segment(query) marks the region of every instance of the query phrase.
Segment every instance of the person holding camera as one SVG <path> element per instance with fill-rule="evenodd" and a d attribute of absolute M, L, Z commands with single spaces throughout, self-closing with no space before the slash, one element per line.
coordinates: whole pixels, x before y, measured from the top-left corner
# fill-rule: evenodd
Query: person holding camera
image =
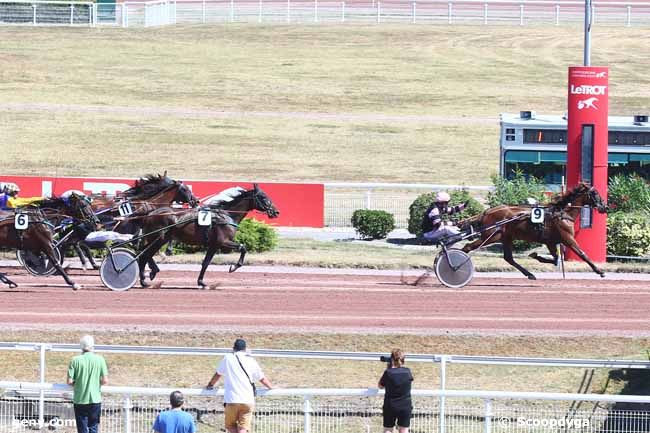
<path fill-rule="evenodd" d="M 403 366 L 405 359 L 404 353 L 399 349 L 393 349 L 390 357 L 381 357 L 382 361 L 386 361 L 390 363 L 388 367 L 384 372 L 379 382 L 378 387 L 385 390 L 385 394 L 383 408 L 383 419 L 384 433 L 392 433 L 396 424 L 400 433 L 408 433 L 410 425 L 410 421 L 412 413 L 411 388 L 413 377 L 410 369 Z"/>
<path fill-rule="evenodd" d="M 255 382 L 259 381 L 268 389 L 272 389 L 273 385 L 264 375 L 258 363 L 251 357 L 246 354 L 246 340 L 238 339 L 234 342 L 232 354 L 226 354 L 218 366 L 216 371 L 205 388 L 212 389 L 221 377 L 224 377 L 225 426 L 228 433 L 246 433 L 250 431 L 254 409 L 256 392 Z"/>

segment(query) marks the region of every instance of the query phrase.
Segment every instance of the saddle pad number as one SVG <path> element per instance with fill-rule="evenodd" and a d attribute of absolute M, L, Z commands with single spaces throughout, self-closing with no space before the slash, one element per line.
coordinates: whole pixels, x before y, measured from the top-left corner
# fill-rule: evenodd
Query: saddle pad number
<path fill-rule="evenodd" d="M 202 210 L 198 212 L 198 224 L 201 226 L 210 226 L 211 224 L 212 216 L 211 211 L 207 210 Z"/>
<path fill-rule="evenodd" d="M 24 230 L 28 228 L 29 221 L 28 214 L 18 213 L 15 216 L 15 228 L 18 230 Z"/>
<path fill-rule="evenodd" d="M 542 208 L 537 207 L 532 209 L 530 218 L 531 222 L 536 224 L 543 223 L 544 221 L 544 209 Z"/>
<path fill-rule="evenodd" d="M 130 215 L 134 212 L 133 211 L 131 203 L 127 201 L 123 203 L 118 206 L 118 209 L 120 216 L 125 217 Z"/>

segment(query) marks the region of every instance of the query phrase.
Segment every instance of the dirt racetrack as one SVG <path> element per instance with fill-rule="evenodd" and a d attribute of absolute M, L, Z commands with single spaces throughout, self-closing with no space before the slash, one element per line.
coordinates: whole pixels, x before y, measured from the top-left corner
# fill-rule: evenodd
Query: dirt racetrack
<path fill-rule="evenodd" d="M 194 270 L 163 270 L 158 278 L 164 283 L 161 289 L 141 289 L 136 287 L 126 292 L 113 292 L 103 287 L 96 271 L 71 270 L 70 275 L 84 287 L 76 292 L 64 285 L 61 277 L 35 278 L 18 268 L 0 268 L 20 285 L 15 289 L 0 286 L 0 326 L 10 329 L 37 329 L 76 328 L 90 329 L 223 330 L 370 333 L 395 333 L 442 334 L 446 333 L 503 334 L 650 336 L 650 285 L 647 280 L 624 279 L 611 273 L 607 279 L 544 279 L 529 281 L 523 278 L 495 278 L 477 277 L 463 289 L 447 289 L 432 276 L 416 287 L 402 281 L 413 282 L 416 277 L 412 272 L 405 276 L 398 272 L 334 273 L 325 270 L 312 272 L 282 268 L 253 269 L 248 267 L 231 275 L 221 269 L 208 271 L 206 281 L 218 284 L 213 290 L 199 290 L 194 287 L 197 274 Z"/>

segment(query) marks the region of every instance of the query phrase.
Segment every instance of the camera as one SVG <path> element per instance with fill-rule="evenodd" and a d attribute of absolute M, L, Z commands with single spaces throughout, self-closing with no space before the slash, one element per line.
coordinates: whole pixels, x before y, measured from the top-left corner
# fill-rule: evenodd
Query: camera
<path fill-rule="evenodd" d="M 381 355 L 379 358 L 380 361 L 383 362 L 387 363 L 389 368 L 392 366 L 392 359 L 390 355 L 386 356 L 387 355 Z"/>

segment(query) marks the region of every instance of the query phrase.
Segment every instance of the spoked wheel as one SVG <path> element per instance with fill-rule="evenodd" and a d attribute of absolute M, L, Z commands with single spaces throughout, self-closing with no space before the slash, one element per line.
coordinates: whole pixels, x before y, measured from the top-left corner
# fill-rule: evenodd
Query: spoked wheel
<path fill-rule="evenodd" d="M 446 256 L 444 251 L 437 256 L 434 265 L 436 275 L 441 283 L 446 286 L 452 288 L 459 288 L 464 286 L 470 282 L 473 277 L 474 271 L 474 267 L 470 256 L 461 250 L 457 249 L 448 249 Z"/>
<path fill-rule="evenodd" d="M 130 250 L 125 248 L 116 248 L 107 254 L 100 267 L 100 277 L 103 284 L 112 290 L 117 291 L 124 291 L 134 286 L 138 278 L 139 274 L 138 264 L 135 258 L 135 254 Z"/>
<path fill-rule="evenodd" d="M 18 260 L 32 276 L 49 276 L 54 274 L 57 270 L 51 260 L 44 254 L 39 255 L 27 250 L 17 250 L 16 255 Z M 54 255 L 59 264 L 63 264 L 63 258 L 61 252 L 58 247 L 53 248 Z"/>

